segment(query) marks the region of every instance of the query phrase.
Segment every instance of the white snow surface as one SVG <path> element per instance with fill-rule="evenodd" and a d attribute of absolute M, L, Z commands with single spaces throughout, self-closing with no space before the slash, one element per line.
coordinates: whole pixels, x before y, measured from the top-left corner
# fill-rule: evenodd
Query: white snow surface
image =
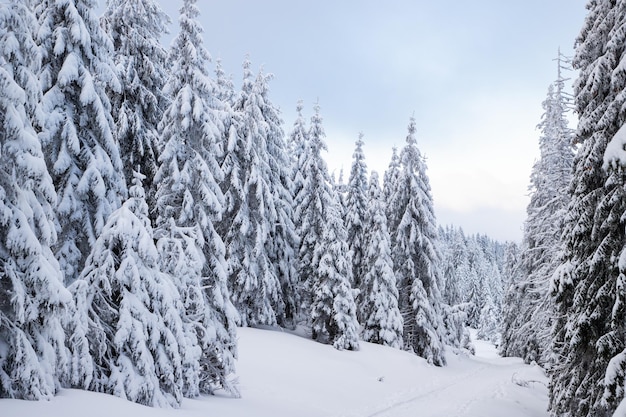
<path fill-rule="evenodd" d="M 625 147 L 626 143 L 626 124 L 623 124 L 608 144 L 605 150 L 603 169 L 608 170 L 609 166 L 616 168 L 618 163 L 621 167 L 626 167 L 626 151 Z"/>
<path fill-rule="evenodd" d="M 532 417 L 547 416 L 547 380 L 540 367 L 525 365 L 519 358 L 501 358 L 489 342 L 475 341 L 476 356 L 456 355 L 447 351 L 448 366 L 439 368 L 408 352 L 363 342 L 359 351 L 341 351 L 285 331 L 239 328 L 239 359 L 237 365 L 242 398 L 238 399 L 220 395 L 184 400 L 181 409 L 156 409 L 143 406 L 112 396 L 77 390 L 63 390 L 50 401 L 0 400 L 0 415 L 7 417 L 44 415 L 48 417 L 99 417 L 122 416 L 145 417 L 198 417 L 215 416 L 238 417 L 375 417 L 429 416 L 454 417 Z"/>

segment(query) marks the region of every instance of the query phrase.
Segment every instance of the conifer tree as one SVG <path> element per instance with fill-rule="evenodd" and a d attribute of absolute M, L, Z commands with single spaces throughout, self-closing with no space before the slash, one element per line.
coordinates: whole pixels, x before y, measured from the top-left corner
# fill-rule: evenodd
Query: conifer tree
<path fill-rule="evenodd" d="M 301 190 L 296 196 L 295 218 L 300 219 L 298 234 L 300 238 L 299 259 L 299 274 L 303 290 L 304 308 L 312 327 L 314 339 L 324 343 L 330 343 L 339 349 L 358 349 L 358 323 L 356 317 L 356 308 L 350 284 L 351 267 L 346 240 L 346 231 L 341 218 L 338 197 L 334 194 L 326 165 L 320 153 L 326 148 L 320 108 L 316 103 L 308 134 L 308 144 L 305 148 L 302 168 L 305 181 Z"/>
<path fill-rule="evenodd" d="M 351 265 L 349 253 L 346 241 L 347 235 L 339 210 L 339 204 L 336 195 L 330 194 L 331 199 L 328 206 L 324 207 L 325 220 L 321 239 L 316 245 L 314 251 L 314 257 L 318 262 L 311 285 L 312 293 L 311 313 L 312 331 L 313 339 L 323 343 L 331 344 L 338 350 L 359 350 L 359 325 L 356 314 L 356 306 L 353 296 L 353 291 L 350 285 Z"/>
<path fill-rule="evenodd" d="M 212 356 L 203 355 L 203 349 L 210 348 L 212 342 L 211 331 L 214 319 L 211 309 L 206 307 L 207 303 L 202 288 L 202 271 L 206 262 L 201 249 L 198 244 L 201 239 L 198 225 L 186 227 L 177 226 L 175 220 L 171 217 L 169 227 L 162 226 L 156 230 L 158 256 L 160 269 L 169 279 L 180 298 L 179 314 L 181 319 L 183 334 L 179 341 L 181 364 L 181 389 L 184 396 L 190 398 L 197 397 L 202 391 L 209 392 L 213 389 L 211 378 L 224 367 Z"/>
<path fill-rule="evenodd" d="M 339 196 L 343 206 L 341 207 L 345 206 L 345 195 L 347 192 L 347 184 L 345 184 L 344 179 L 344 172 L 343 165 L 339 170 L 339 172 L 338 177 L 336 182 L 333 181 L 333 185 Z M 334 174 L 333 177 L 334 179 Z"/>
<path fill-rule="evenodd" d="M 42 116 L 38 108 L 41 97 L 37 78 L 41 57 L 34 38 L 37 25 L 33 12 L 20 0 L 14 0 L 0 6 L 0 84 L 0 347 L 0 397 L 18 398 L 32 400 L 50 399 L 59 387 L 59 380 L 65 372 L 68 360 L 64 345 L 65 335 L 61 319 L 71 311 L 71 295 L 64 287 L 60 268 L 50 248 L 56 241 L 53 208 L 57 199 L 53 184 L 47 171 L 41 147 L 33 126 L 38 116 Z"/>
<path fill-rule="evenodd" d="M 364 226 L 364 249 L 362 290 L 361 294 L 359 308 L 361 320 L 364 326 L 363 337 L 365 341 L 376 343 L 396 348 L 402 348 L 403 321 L 398 306 L 398 294 L 391 253 L 391 244 L 387 226 L 384 203 L 377 172 L 372 170 L 368 190 L 368 213 L 366 217 L 367 221 Z"/>
<path fill-rule="evenodd" d="M 300 236 L 302 230 L 302 220 L 300 216 L 296 215 L 298 211 L 298 199 L 304 197 L 301 193 L 305 185 L 305 162 L 309 154 L 309 149 L 308 132 L 306 126 L 306 122 L 302 114 L 303 106 L 302 100 L 299 100 L 296 107 L 297 117 L 294 123 L 293 128 L 288 138 L 287 146 L 291 157 L 290 164 L 291 173 L 290 178 L 291 211 L 293 220 L 293 267 L 295 271 L 294 275 L 295 279 L 291 282 L 293 298 L 291 301 L 288 296 L 285 297 L 286 307 L 286 315 L 292 317 L 294 321 L 303 318 L 303 303 L 307 300 L 303 295 L 303 280 L 301 279 L 299 262 Z"/>
<path fill-rule="evenodd" d="M 321 156 L 321 151 L 327 149 L 323 139 L 325 135 L 322 124 L 319 105 L 314 105 L 314 114 L 311 118 L 307 144 L 304 148 L 301 169 L 304 182 L 301 188 L 294 198 L 295 211 L 295 219 L 297 219 L 297 233 L 300 240 L 298 255 L 298 268 L 301 285 L 303 289 L 303 303 L 306 310 L 310 311 L 312 284 L 318 265 L 314 256 L 315 246 L 322 238 L 325 215 L 324 208 L 331 206 L 331 191 L 326 164 Z"/>
<path fill-rule="evenodd" d="M 501 356 L 512 356 L 525 357 L 516 353 L 524 352 L 524 348 L 522 344 L 525 340 L 520 340 L 517 336 L 517 330 L 524 326 L 528 318 L 521 314 L 522 308 L 522 304 L 523 284 L 520 259 L 520 247 L 515 243 L 509 243 L 506 248 L 505 261 L 505 265 L 503 275 L 505 288 L 506 290 L 503 301 L 504 308 L 501 329 L 502 336 L 500 350 Z"/>
<path fill-rule="evenodd" d="M 179 293 L 166 275 L 161 273 L 142 183 L 143 175 L 135 172 L 135 183 L 130 190 L 130 197 L 119 209 L 112 213 L 94 246 L 81 276 L 71 287 L 81 308 L 77 314 L 87 322 L 86 338 L 93 364 L 93 374 L 78 382 L 88 389 L 111 394 L 145 405 L 161 407 L 178 407 L 182 399 L 182 364 L 179 344 L 185 341 L 180 313 L 181 305 Z"/>
<path fill-rule="evenodd" d="M 400 174 L 401 163 L 400 162 L 400 158 L 398 154 L 397 147 L 392 147 L 392 156 L 387 170 L 385 171 L 383 179 L 383 193 L 384 199 L 387 203 L 386 209 L 387 221 L 390 234 L 392 238 L 392 244 L 399 222 L 397 208 L 392 206 L 389 202 L 390 202 L 397 187 L 397 181 Z"/>
<path fill-rule="evenodd" d="M 359 138 L 356 143 L 353 155 L 353 161 L 347 187 L 345 214 L 345 222 L 348 235 L 347 242 L 352 255 L 352 287 L 363 291 L 362 282 L 364 274 L 364 258 L 366 249 L 364 240 L 365 230 L 365 225 L 367 214 L 367 168 L 363 151 L 363 133 L 359 133 Z M 360 296 L 357 296 L 357 303 L 361 304 L 362 300 Z"/>
<path fill-rule="evenodd" d="M 154 196 L 155 192 L 152 182 L 158 166 L 159 138 L 157 127 L 168 101 L 162 91 L 168 74 L 167 52 L 160 43 L 160 39 L 167 29 L 170 19 L 154 0 L 112 0 L 107 2 L 107 7 L 102 19 L 103 25 L 113 42 L 115 68 L 121 84 L 121 92 L 111 92 L 112 113 L 115 124 L 114 135 L 119 145 L 127 187 L 131 188 L 133 180 L 133 171 L 139 167 L 141 172 L 146 177 L 143 185 L 146 192 L 149 207 L 155 207 Z"/>
<path fill-rule="evenodd" d="M 273 197 L 270 190 L 269 161 L 267 150 L 267 135 L 275 133 L 265 129 L 259 94 L 259 86 L 254 80 L 250 68 L 250 61 L 244 62 L 244 81 L 241 93 L 235 102 L 237 142 L 228 144 L 225 160 L 232 161 L 226 174 L 230 177 L 229 185 L 237 185 L 223 190 L 233 203 L 225 213 L 223 218 L 225 232 L 224 239 L 226 245 L 229 279 L 229 286 L 233 302 L 240 314 L 242 326 L 261 324 L 276 325 L 276 313 L 273 307 L 280 302 L 280 287 L 277 277 L 269 259 L 266 247 L 269 236 L 269 225 L 276 222 Z"/>
<path fill-rule="evenodd" d="M 298 195 L 304 186 L 305 179 L 303 178 L 304 172 L 304 165 L 305 157 L 307 154 L 308 138 L 308 134 L 306 126 L 306 122 L 302 114 L 303 106 L 302 100 L 299 100 L 296 107 L 297 117 L 294 123 L 293 128 L 290 134 L 288 143 L 292 160 L 292 173 L 291 178 L 292 188 L 291 193 L 294 197 Z M 297 216 L 295 220 L 297 228 L 298 221 Z"/>
<path fill-rule="evenodd" d="M 572 66 L 580 72 L 574 85 L 575 105 L 579 118 L 576 138 L 579 148 L 574 159 L 573 179 L 569 189 L 571 196 L 565 215 L 564 246 L 563 255 L 552 284 L 556 299 L 556 319 L 553 335 L 553 345 L 557 359 L 551 370 L 550 405 L 552 414 L 562 416 L 590 416 L 611 415 L 624 395 L 625 335 L 624 285 L 625 279 L 624 249 L 626 242 L 624 223 L 626 203 L 623 150 L 623 137 L 618 134 L 626 119 L 626 69 L 622 63 L 626 45 L 626 3 L 611 1 L 591 1 L 588 5 L 588 15 L 576 43 L 577 47 Z"/>
<path fill-rule="evenodd" d="M 297 253 L 299 243 L 295 222 L 292 177 L 292 165 L 289 153 L 289 145 L 285 139 L 279 110 L 272 105 L 269 95 L 268 84 L 272 77 L 268 76 L 259 77 L 261 97 L 261 102 L 265 103 L 264 114 L 269 126 L 273 126 L 268 137 L 267 145 L 268 149 L 271 180 L 270 184 L 275 203 L 276 221 L 270 225 L 270 237 L 268 241 L 269 258 L 275 269 L 282 290 L 282 301 L 276 305 L 278 324 L 282 326 L 294 326 L 298 317 L 301 304 L 297 264 L 298 260 Z"/>
<path fill-rule="evenodd" d="M 180 32 L 174 40 L 170 57 L 173 67 L 172 74 L 165 86 L 165 93 L 172 97 L 172 102 L 165 112 L 160 127 L 164 147 L 159 159 L 160 165 L 154 180 L 157 185 L 157 239 L 166 239 L 160 244 L 163 269 L 172 269 L 172 262 L 187 263 L 188 275 L 173 274 L 174 283 L 182 294 L 184 307 L 183 320 L 192 324 L 196 346 L 200 347 L 198 374 L 195 381 L 188 377 L 184 394 L 188 396 L 211 392 L 220 387 L 237 394 L 231 381 L 236 353 L 236 311 L 231 302 L 228 290 L 224 242 L 213 225 L 220 220 L 223 209 L 224 197 L 219 186 L 223 176 L 218 160 L 221 154 L 221 134 L 223 127 L 219 114 L 221 104 L 214 95 L 215 89 L 208 72 L 210 57 L 202 43 L 202 29 L 197 20 L 199 14 L 195 0 L 185 0 L 180 12 Z"/>
<path fill-rule="evenodd" d="M 541 156 L 533 167 L 530 186 L 531 198 L 527 210 L 528 215 L 525 225 L 523 247 L 521 256 L 520 273 L 525 275 L 509 288 L 516 293 L 509 296 L 509 304 L 504 305 L 515 310 L 507 314 L 514 322 L 505 325 L 506 331 L 512 333 L 505 336 L 501 349 L 504 354 L 523 357 L 527 362 L 535 361 L 543 365 L 547 363 L 551 349 L 551 333 L 553 310 L 553 304 L 549 292 L 550 278 L 557 266 L 562 228 L 563 213 L 568 202 L 567 188 L 571 179 L 571 171 L 574 157 L 573 144 L 573 132 L 568 126 L 566 116 L 570 99 L 563 90 L 565 81 L 561 75 L 561 54 L 558 58 L 558 78 L 549 88 L 548 95 L 543 105 L 545 111 L 539 126 L 542 132 L 539 140 Z"/>
<path fill-rule="evenodd" d="M 235 98 L 235 94 L 234 85 L 231 77 L 227 77 L 222 65 L 222 62 L 220 58 L 216 59 L 215 76 L 215 80 L 217 88 L 216 91 L 216 96 L 224 105 L 232 107 L 234 104 Z"/>
<path fill-rule="evenodd" d="M 291 299 L 290 310 L 294 310 L 292 283 L 295 277 L 293 246 L 295 242 L 291 212 L 290 171 L 278 110 L 271 104 L 268 95 L 268 81 L 272 78 L 260 72 L 253 82 L 248 60 L 244 64 L 244 81 L 242 91 L 234 104 L 236 130 L 235 141 L 228 141 L 225 162 L 227 177 L 223 188 L 231 203 L 224 215 L 223 225 L 228 261 L 229 280 L 233 301 L 240 314 L 243 325 L 267 324 L 272 325 L 284 321 L 285 309 L 283 289 Z"/>
<path fill-rule="evenodd" d="M 445 364 L 445 359 L 442 340 L 443 326 L 440 316 L 441 296 L 438 288 L 436 239 L 437 231 L 429 182 L 426 172 L 426 164 L 416 144 L 415 133 L 415 119 L 411 117 L 408 129 L 407 142 L 401 153 L 402 167 L 390 203 L 398 212 L 400 221 L 397 225 L 392 253 L 399 293 L 399 304 L 404 320 L 404 347 L 427 359 L 431 363 L 440 366 Z"/>
<path fill-rule="evenodd" d="M 40 25 L 38 37 L 41 47 L 43 62 L 40 78 L 43 91 L 42 108 L 46 116 L 42 121 L 40 138 L 42 142 L 47 165 L 58 194 L 56 210 L 59 233 L 54 251 L 68 284 L 77 278 L 91 249 L 110 214 L 119 207 L 126 194 L 126 189 L 118 145 L 112 133 L 111 104 L 105 91 L 119 92 L 120 88 L 111 57 L 113 43 L 101 27 L 95 12 L 96 0 L 49 1 L 40 3 L 37 9 Z"/>

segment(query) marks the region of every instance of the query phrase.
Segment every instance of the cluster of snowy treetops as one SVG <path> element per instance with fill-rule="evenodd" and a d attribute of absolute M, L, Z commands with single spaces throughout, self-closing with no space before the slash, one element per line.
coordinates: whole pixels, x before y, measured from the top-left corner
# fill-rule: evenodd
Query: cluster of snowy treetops
<path fill-rule="evenodd" d="M 626 47 L 626 2 L 613 0 L 590 0 L 587 5 L 588 14 L 576 42 L 576 49 L 572 64 L 578 73 L 574 83 L 573 106 L 579 119 L 576 131 L 568 129 L 565 114 L 572 99 L 564 93 L 562 76 L 550 87 L 544 105 L 545 113 L 539 126 L 541 130 L 540 144 L 541 156 L 533 168 L 531 178 L 531 197 L 518 264 L 513 273 L 505 304 L 502 354 L 518 356 L 542 364 L 550 376 L 550 413 L 558 417 L 626 416 L 626 227 Z"/>
<path fill-rule="evenodd" d="M 445 228 L 439 228 L 440 244 L 442 256 L 440 266 L 442 273 L 442 292 L 446 308 L 451 308 L 453 312 L 443 317 L 455 317 L 466 325 L 478 330 L 477 337 L 484 340 L 490 340 L 496 345 L 500 344 L 501 326 L 503 315 L 505 289 L 519 258 L 518 244 L 512 243 L 502 243 L 495 241 L 484 235 L 465 236 L 462 229 L 449 226 Z M 461 335 L 454 337 L 461 339 L 465 348 L 472 349 L 467 334 Z"/>
<path fill-rule="evenodd" d="M 357 141 L 348 184 L 334 184 L 322 157 L 325 134 L 318 104 L 307 124 L 301 102 L 291 134 L 285 136 L 279 111 L 269 98 L 270 75 L 252 72 L 250 62 L 244 62 L 243 83 L 238 92 L 217 61 L 214 70 L 203 42 L 195 0 L 183 0 L 179 19 L 180 29 L 169 52 L 159 42 L 170 20 L 153 0 L 109 0 L 103 17 L 95 16 L 96 0 L 10 0 L 0 4 L 0 300 L 0 398 L 47 399 L 64 386 L 111 394 L 149 406 L 178 407 L 183 399 L 223 389 L 235 396 L 236 326 L 272 325 L 308 327 L 312 338 L 340 349 L 357 350 L 360 339 L 414 352 L 436 365 L 445 365 L 444 344 L 459 348 L 469 343 L 464 326 L 468 320 L 491 338 L 501 313 L 502 291 L 492 289 L 504 274 L 494 245 L 481 237 L 465 239 L 459 230 L 437 230 L 425 160 L 416 144 L 415 120 L 411 118 L 403 150 L 395 153 L 382 181 L 375 171 L 368 175 L 361 136 Z M 464 259 L 462 272 L 443 271 L 444 260 Z M 449 243 L 444 251 L 439 235 Z"/>

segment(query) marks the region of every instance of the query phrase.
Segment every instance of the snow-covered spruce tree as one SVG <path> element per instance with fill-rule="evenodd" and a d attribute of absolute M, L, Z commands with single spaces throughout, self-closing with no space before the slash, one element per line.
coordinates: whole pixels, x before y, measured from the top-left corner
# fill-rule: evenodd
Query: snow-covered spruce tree
<path fill-rule="evenodd" d="M 402 168 L 396 183 L 396 188 L 389 202 L 398 212 L 400 221 L 397 225 L 392 253 L 399 294 L 399 306 L 403 316 L 404 324 L 403 336 L 405 349 L 412 350 L 419 356 L 438 366 L 446 365 L 442 340 L 441 297 L 438 286 L 437 270 L 437 230 L 429 182 L 426 172 L 426 164 L 416 144 L 415 133 L 415 119 L 411 117 L 408 129 L 407 142 L 401 153 Z"/>
<path fill-rule="evenodd" d="M 402 348 L 403 321 L 398 306 L 398 293 L 391 254 L 391 243 L 386 221 L 385 206 L 377 172 L 372 170 L 367 194 L 368 200 L 368 210 L 364 227 L 364 246 L 362 290 L 360 296 L 361 302 L 358 306 L 363 326 L 363 340 L 397 348 Z"/>
<path fill-rule="evenodd" d="M 216 94 L 217 98 L 224 104 L 231 107 L 234 105 L 235 97 L 235 93 L 234 84 L 231 77 L 227 77 L 222 65 L 221 59 L 219 57 L 216 61 L 215 72 Z"/>
<path fill-rule="evenodd" d="M 339 206 L 338 205 L 339 212 L 345 224 L 345 220 L 347 211 L 347 199 L 348 185 L 344 181 L 344 170 L 342 166 L 339 170 L 339 174 L 336 180 L 334 170 L 330 176 L 330 181 L 333 191 L 338 198 Z"/>
<path fill-rule="evenodd" d="M 224 165 L 227 180 L 223 182 L 223 191 L 228 196 L 229 204 L 222 221 L 221 229 L 225 231 L 224 238 L 227 250 L 229 281 L 233 302 L 240 314 L 242 325 L 273 324 L 284 322 L 285 306 L 283 299 L 283 288 L 291 301 L 289 310 L 291 316 L 295 308 L 293 282 L 295 278 L 294 253 L 295 238 L 291 211 L 290 176 L 290 165 L 285 148 L 279 112 L 272 104 L 268 96 L 268 83 L 272 76 L 261 73 L 253 80 L 249 61 L 244 62 L 244 81 L 242 90 L 233 107 L 236 133 L 233 141 L 228 140 Z"/>
<path fill-rule="evenodd" d="M 234 101 L 236 96 L 232 79 L 227 78 L 224 71 L 220 60 L 218 59 L 216 63 L 215 74 L 215 85 L 214 96 L 222 105 L 222 111 L 218 113 L 223 127 L 220 132 L 224 154 L 220 156 L 220 167 L 224 174 L 223 178 L 220 183 L 220 188 L 223 190 L 233 187 L 239 187 L 238 174 L 235 170 L 230 168 L 230 166 L 236 167 L 238 165 L 236 161 L 231 160 L 235 155 L 227 150 L 238 142 L 237 131 L 237 127 L 235 113 L 233 109 Z M 235 202 L 234 198 L 237 194 L 233 194 L 223 191 L 224 195 L 224 213 L 233 210 Z M 222 223 L 217 225 L 219 236 L 224 236 L 226 231 L 221 229 Z M 233 175 L 234 184 L 230 183 L 230 175 Z"/>
<path fill-rule="evenodd" d="M 178 407 L 182 399 L 182 365 L 179 344 L 184 342 L 185 338 L 179 309 L 182 308 L 179 294 L 167 275 L 161 272 L 142 182 L 143 175 L 135 173 L 135 183 L 130 190 L 130 198 L 117 210 L 111 214 L 94 246 L 79 280 L 75 281 L 70 287 L 76 298 L 76 303 L 81 309 L 77 314 L 87 322 L 86 340 L 93 363 L 93 375 L 87 375 L 84 381 L 73 381 L 91 390 L 107 393 L 145 405 L 160 407 Z"/>
<path fill-rule="evenodd" d="M 321 156 L 322 150 L 326 150 L 326 145 L 323 139 L 325 135 L 322 124 L 319 105 L 314 105 L 314 112 L 301 159 L 301 177 L 304 181 L 301 188 L 294 197 L 294 211 L 298 236 L 300 240 L 298 255 L 298 269 L 302 294 L 303 307 L 306 312 L 310 312 L 312 284 L 318 265 L 314 257 L 315 246 L 321 240 L 325 218 L 325 208 L 331 204 L 331 187 L 326 165 Z"/>
<path fill-rule="evenodd" d="M 503 266 L 502 273 L 503 281 L 505 288 L 515 282 L 519 279 L 518 266 L 520 257 L 521 257 L 519 245 L 515 242 L 506 242 L 504 245 L 503 262 Z"/>
<path fill-rule="evenodd" d="M 214 95 L 215 88 L 208 72 L 210 57 L 203 45 L 201 27 L 196 19 L 199 13 L 194 0 L 185 0 L 180 12 L 180 32 L 174 40 L 170 57 L 173 67 L 172 74 L 165 86 L 165 92 L 173 99 L 160 125 L 161 135 L 164 147 L 159 158 L 160 166 L 154 180 L 157 185 L 157 229 L 155 233 L 161 249 L 162 269 L 172 271 L 170 262 L 189 263 L 200 263 L 200 268 L 187 267 L 189 274 L 185 275 L 173 270 L 173 279 L 183 299 L 183 321 L 191 325 L 195 334 L 190 340 L 202 349 L 198 361 L 198 375 L 186 378 L 184 396 L 194 396 L 200 393 L 211 393 L 221 387 L 235 394 L 237 388 L 231 384 L 230 377 L 234 370 L 234 358 L 236 354 L 236 311 L 231 302 L 228 290 L 224 243 L 214 227 L 223 210 L 224 198 L 219 186 L 223 174 L 217 160 L 221 154 L 221 133 L 223 127 L 219 115 L 221 104 Z M 198 260 L 193 245 L 203 258 Z"/>
<path fill-rule="evenodd" d="M 502 335 L 500 349 L 501 356 L 516 356 L 515 353 L 523 351 L 522 341 L 516 338 L 517 329 L 522 328 L 527 318 L 518 313 L 522 310 L 522 298 L 523 290 L 520 288 L 523 284 L 520 259 L 521 257 L 520 249 L 517 243 L 507 243 L 505 258 L 505 264 L 503 272 L 503 280 L 505 291 L 503 302 L 502 320 L 500 330 Z"/>
<path fill-rule="evenodd" d="M 321 240 L 317 242 L 314 252 L 314 258 L 317 262 L 317 267 L 311 284 L 312 294 L 311 312 L 312 334 L 313 339 L 323 343 L 331 344 L 338 350 L 359 350 L 359 325 L 356 314 L 356 305 L 350 283 L 351 267 L 349 251 L 346 240 L 347 234 L 340 213 L 340 204 L 336 195 L 331 189 L 329 205 L 324 207 L 324 221 Z"/>
<path fill-rule="evenodd" d="M 292 131 L 289 135 L 287 144 L 290 157 L 290 167 L 291 171 L 290 180 L 291 188 L 290 190 L 294 231 L 294 259 L 295 279 L 293 283 L 293 290 L 294 298 L 291 300 L 285 296 L 286 310 L 287 316 L 292 318 L 296 322 L 303 319 L 303 307 L 306 297 L 303 298 L 304 282 L 301 278 L 299 263 L 300 233 L 302 230 L 302 221 L 301 217 L 296 215 L 298 211 L 298 198 L 302 198 L 305 196 L 300 194 L 305 186 L 306 182 L 304 177 L 305 171 L 304 167 L 309 153 L 308 133 L 305 120 L 302 114 L 303 106 L 302 100 L 299 100 L 296 107 L 297 117 L 294 123 Z M 293 303 L 294 306 L 293 311 L 288 311 Z"/>
<path fill-rule="evenodd" d="M 119 145 L 127 187 L 131 187 L 133 180 L 133 171 L 139 167 L 141 173 L 145 175 L 144 186 L 149 207 L 155 207 L 154 195 L 155 191 L 152 182 L 158 166 L 159 137 L 157 127 L 168 101 L 163 93 L 163 87 L 168 74 L 167 52 L 160 43 L 161 36 L 166 32 L 170 20 L 155 0 L 109 0 L 102 20 L 103 25 L 113 42 L 115 68 L 121 84 L 121 92 L 110 91 L 113 118 L 115 122 L 114 135 Z"/>
<path fill-rule="evenodd" d="M 345 224 L 348 235 L 347 242 L 352 255 L 352 287 L 361 291 L 365 290 L 361 284 L 365 273 L 364 269 L 364 260 L 366 248 L 364 240 L 365 230 L 365 224 L 368 212 L 367 191 L 368 186 L 367 181 L 367 167 L 363 150 L 363 133 L 360 133 L 355 145 L 355 149 L 353 155 L 353 161 L 349 178 L 345 203 Z M 357 295 L 357 305 L 362 304 L 362 299 L 360 295 Z M 362 322 L 364 317 L 359 317 Z"/>
<path fill-rule="evenodd" d="M 383 178 L 383 191 L 384 201 L 387 202 L 386 211 L 387 221 L 390 234 L 392 238 L 392 245 L 399 222 L 397 208 L 389 204 L 397 187 L 397 182 L 400 172 L 401 165 L 400 162 L 400 158 L 398 154 L 397 147 L 392 147 L 392 156 L 388 168 L 385 172 Z"/>
<path fill-rule="evenodd" d="M 281 127 L 269 125 L 264 117 L 258 82 L 256 83 L 250 70 L 250 63 L 247 59 L 244 63 L 244 82 L 240 93 L 234 104 L 235 118 L 236 140 L 227 142 L 224 169 L 226 180 L 222 190 L 230 202 L 223 216 L 220 229 L 224 231 L 223 235 L 226 251 L 229 277 L 228 281 L 233 303 L 239 312 L 242 326 L 262 324 L 276 325 L 276 315 L 275 306 L 282 302 L 279 282 L 269 258 L 266 248 L 269 239 L 270 225 L 276 223 L 276 213 L 270 183 L 271 179 L 267 144 L 269 135 L 281 133 L 273 130 Z"/>
<path fill-rule="evenodd" d="M 42 120 L 40 136 L 49 171 L 58 194 L 56 211 L 59 227 L 58 242 L 54 247 L 55 254 L 60 263 L 67 285 L 77 278 L 96 239 L 110 214 L 121 205 L 121 201 L 127 193 L 118 146 L 112 133 L 111 106 L 106 91 L 120 91 L 120 85 L 111 61 L 112 42 L 101 27 L 95 12 L 96 0 L 49 0 L 38 5 L 37 9 L 40 25 L 38 36 L 43 57 L 43 63 L 40 78 L 43 91 L 42 107 L 46 117 Z"/>
<path fill-rule="evenodd" d="M 289 151 L 289 147 L 282 129 L 282 121 L 279 116 L 279 110 L 272 105 L 269 96 L 268 82 L 272 78 L 269 76 L 258 77 L 261 102 L 265 104 L 264 108 L 264 114 L 269 126 L 273 126 L 267 142 L 271 179 L 271 190 L 274 197 L 277 222 L 270 224 L 270 237 L 268 241 L 269 258 L 274 267 L 281 286 L 282 296 L 282 302 L 277 305 L 277 316 L 278 324 L 282 326 L 294 326 L 298 317 L 301 304 L 298 273 L 297 268 L 298 258 L 297 253 L 299 241 L 296 229 L 293 204 L 292 166 Z"/>
<path fill-rule="evenodd" d="M 575 140 L 580 146 L 574 159 L 573 179 L 570 188 L 571 198 L 565 214 L 564 251 L 552 284 L 556 300 L 556 317 L 553 336 L 553 346 L 557 360 L 551 369 L 550 398 L 550 410 L 554 416 L 610 416 L 624 396 L 624 370 L 626 366 L 625 314 L 626 248 L 625 220 L 626 206 L 624 142 L 623 127 L 626 122 L 626 67 L 623 62 L 626 51 L 626 3 L 619 1 L 594 1 L 589 1 L 587 17 L 576 43 L 577 47 L 572 66 L 580 72 L 574 85 L 575 105 L 579 120 Z"/>
<path fill-rule="evenodd" d="M 290 153 L 292 159 L 291 164 L 292 169 L 291 180 L 292 188 L 291 193 L 294 197 L 298 195 L 304 186 L 305 180 L 303 177 L 304 173 L 304 162 L 307 154 L 306 149 L 308 146 L 308 134 L 305 120 L 302 113 L 303 107 L 303 101 L 299 100 L 296 107 L 297 117 L 294 123 L 292 131 L 289 135 L 288 142 Z M 298 225 L 298 218 L 295 218 L 296 228 Z"/>
<path fill-rule="evenodd" d="M 541 134 L 539 141 L 541 156 L 533 167 L 531 175 L 530 202 L 527 208 L 528 215 L 525 225 L 520 268 L 520 273 L 525 276 L 508 289 L 517 293 L 508 297 L 511 304 L 510 308 L 515 305 L 516 310 L 510 314 L 511 318 L 521 317 L 505 327 L 512 334 L 505 336 L 501 350 L 504 354 L 522 357 L 526 362 L 535 361 L 543 365 L 547 364 L 551 347 L 551 334 L 552 318 L 554 314 L 552 299 L 549 293 L 550 279 L 557 265 L 562 229 L 563 214 L 569 199 L 567 188 L 570 181 L 574 155 L 573 144 L 573 132 L 568 126 L 566 115 L 568 108 L 568 97 L 563 90 L 565 81 L 561 75 L 561 57 L 559 54 L 558 65 L 559 75 L 555 83 L 549 87 L 547 99 L 542 103 L 545 111 L 540 124 Z M 511 299 L 518 296 L 519 301 Z"/>
<path fill-rule="evenodd" d="M 71 308 L 71 295 L 64 287 L 62 274 L 50 247 L 56 240 L 53 209 L 56 199 L 53 183 L 47 171 L 40 143 L 33 127 L 33 118 L 39 114 L 38 107 L 41 96 L 36 75 L 41 61 L 38 48 L 33 38 L 37 25 L 34 15 L 22 1 L 14 0 L 0 6 L 0 84 L 0 397 L 34 400 L 50 399 L 59 388 L 59 380 L 67 366 L 67 354 L 64 346 L 65 336 L 61 321 Z"/>
<path fill-rule="evenodd" d="M 303 177 L 306 181 L 296 197 L 296 218 L 300 220 L 299 227 L 300 246 L 299 251 L 299 271 L 303 289 L 304 310 L 312 327 L 314 339 L 324 343 L 332 343 L 337 349 L 358 349 L 358 323 L 356 319 L 356 307 L 350 285 L 351 266 L 346 240 L 346 232 L 340 215 L 338 198 L 331 187 L 329 173 L 320 152 L 326 148 L 320 108 L 316 103 L 308 137 L 308 142 L 303 160 Z"/>
<path fill-rule="evenodd" d="M 168 278 L 180 296 L 179 315 L 182 321 L 183 335 L 178 341 L 180 350 L 181 366 L 181 389 L 184 396 L 190 398 L 196 397 L 200 394 L 201 380 L 207 381 L 211 362 L 203 355 L 203 346 L 210 345 L 213 316 L 210 309 L 206 308 L 206 302 L 201 283 L 202 273 L 205 263 L 202 249 L 198 244 L 201 234 L 198 226 L 183 227 L 177 226 L 174 219 L 170 217 L 170 224 L 168 228 L 162 227 L 154 231 L 158 238 L 157 247 L 160 269 Z M 200 362 L 204 359 L 203 366 Z"/>

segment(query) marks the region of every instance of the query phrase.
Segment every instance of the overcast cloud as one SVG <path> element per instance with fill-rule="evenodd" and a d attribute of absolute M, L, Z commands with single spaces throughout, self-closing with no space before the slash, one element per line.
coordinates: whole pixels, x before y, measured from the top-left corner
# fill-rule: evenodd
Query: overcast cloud
<path fill-rule="evenodd" d="M 207 48 L 214 58 L 221 58 L 226 71 L 233 74 L 236 85 L 240 84 L 240 67 L 245 55 L 249 55 L 254 67 L 276 74 L 271 86 L 273 101 L 282 109 L 286 133 L 292 128 L 297 100 L 304 99 L 306 116 L 310 116 L 313 103 L 319 99 L 327 135 L 329 168 L 337 171 L 343 166 L 347 180 L 354 143 L 360 131 L 365 133 L 365 154 L 368 167 L 383 172 L 388 165 L 392 146 L 403 146 L 409 116 L 415 114 L 418 130 L 418 146 L 427 157 L 436 213 L 440 224 L 456 224 L 469 233 L 485 233 L 499 240 L 520 240 L 527 202 L 527 189 L 532 163 L 538 155 L 538 125 L 548 86 L 556 77 L 556 57 L 558 47 L 569 56 L 585 16 L 585 0 L 473 0 L 426 1 L 422 0 L 356 1 L 235 0 L 221 1 L 198 0 Z M 177 9 L 182 2 L 161 0 L 161 4 L 173 20 L 172 31 L 177 31 Z"/>

